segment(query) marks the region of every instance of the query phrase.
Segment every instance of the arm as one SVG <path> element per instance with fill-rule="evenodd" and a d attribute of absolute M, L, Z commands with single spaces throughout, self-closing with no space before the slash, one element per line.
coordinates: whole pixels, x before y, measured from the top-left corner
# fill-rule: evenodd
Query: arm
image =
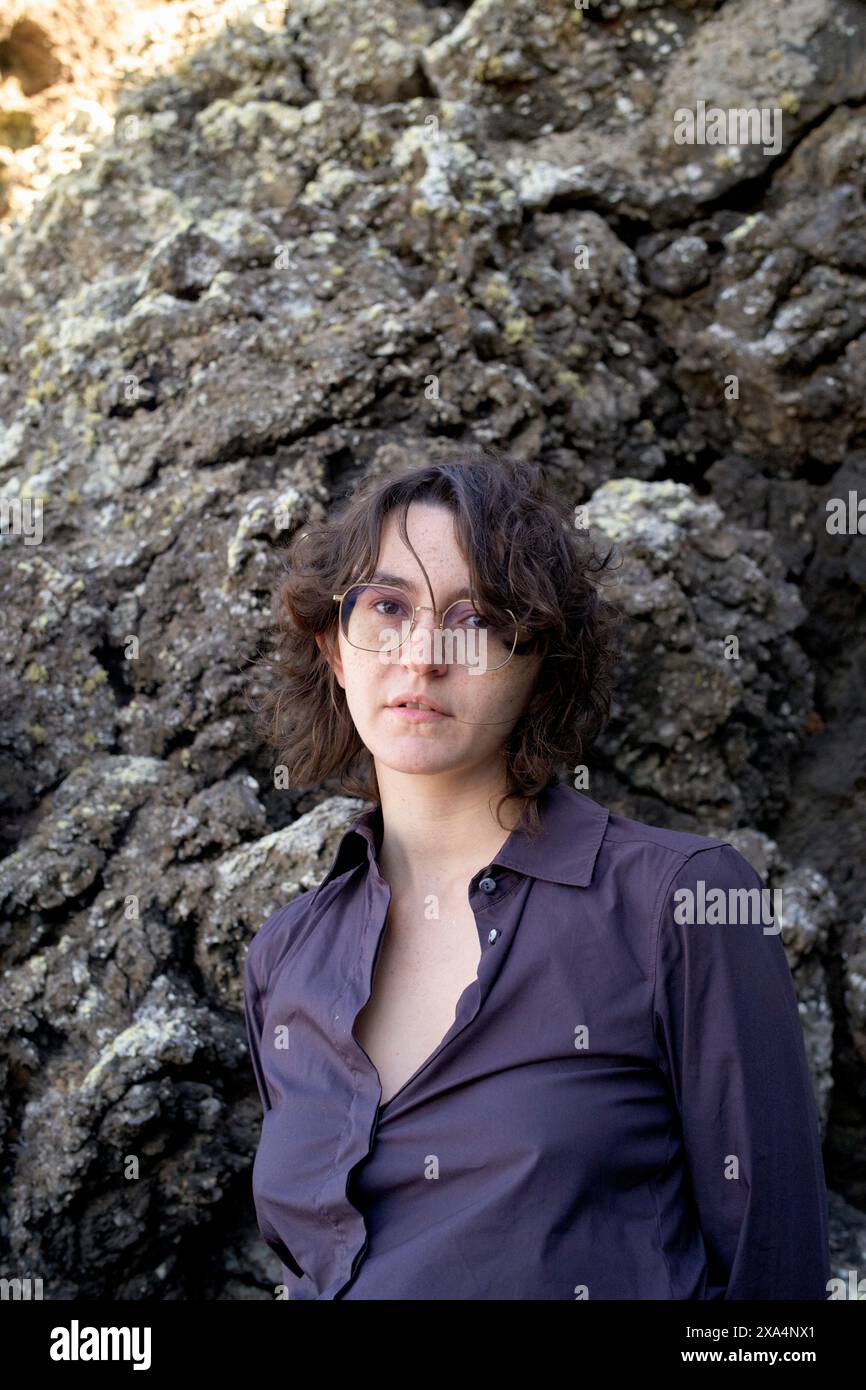
<path fill-rule="evenodd" d="M 687 1164 L 708 1259 L 707 1299 L 826 1299 L 829 1264 L 827 1202 L 816 1100 L 806 1055 L 795 989 L 776 921 L 770 923 L 773 895 L 765 891 L 766 911 L 762 918 L 761 892 L 751 894 L 754 908 L 748 912 L 729 890 L 764 888 L 759 874 L 738 851 L 728 844 L 696 851 L 667 879 L 658 908 L 653 1016 L 660 1065 L 669 1082 L 680 1116 Z M 683 920 L 683 889 L 690 889 L 697 904 L 700 879 L 707 895 L 721 887 L 728 908 L 717 924 L 710 904 L 694 923 Z"/>
<path fill-rule="evenodd" d="M 253 965 L 254 945 L 257 938 L 253 938 L 247 953 L 244 967 L 243 980 L 245 1023 L 251 1062 L 264 1112 L 271 1108 L 271 1104 L 264 1075 L 261 1058 L 261 1049 L 264 1008 L 264 1001 L 255 973 Z"/>
<path fill-rule="evenodd" d="M 285 923 L 288 909 L 280 909 L 267 920 L 259 930 L 248 948 L 243 974 L 243 987 L 245 1022 L 251 1062 L 262 1104 L 264 1115 L 272 1109 L 272 1101 L 269 1093 L 262 1063 L 262 1042 L 266 997 L 257 975 L 259 969 L 268 970 L 267 965 L 261 966 L 258 958 L 264 946 L 266 930 Z M 290 1297 L 311 1297 L 309 1290 L 311 1286 L 303 1270 L 270 1222 L 257 1197 L 254 1197 L 257 1223 L 264 1241 L 277 1255 L 281 1263 L 281 1281 L 291 1292 Z M 301 1294 L 300 1289 L 308 1290 Z"/>

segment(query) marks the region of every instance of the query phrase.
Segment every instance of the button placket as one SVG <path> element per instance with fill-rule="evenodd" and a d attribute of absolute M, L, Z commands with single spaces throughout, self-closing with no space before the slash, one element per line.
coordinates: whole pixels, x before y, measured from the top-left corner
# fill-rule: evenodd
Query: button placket
<path fill-rule="evenodd" d="M 347 1009 L 348 1025 L 335 1034 L 344 1058 L 355 1081 L 339 1148 L 340 1162 L 335 1161 L 315 1200 L 334 1228 L 345 1260 L 352 1253 L 339 1277 L 330 1284 L 319 1297 L 330 1300 L 351 1281 L 367 1249 L 369 1238 L 364 1218 L 348 1197 L 348 1188 L 352 1170 L 370 1154 L 379 1120 L 379 1111 L 374 1104 L 367 1125 L 365 1142 L 361 1137 L 364 1133 L 364 1117 L 361 1109 L 366 1083 L 379 1074 L 368 1054 L 354 1035 L 355 1024 L 361 1011 L 372 995 L 373 978 L 384 938 L 392 890 L 383 879 L 379 879 L 366 908 L 364 931 L 359 935 L 358 952 L 354 968 L 348 972 L 343 989 L 332 1007 L 339 1011 L 334 1016 L 336 1022 L 340 1013 Z M 327 1188 L 342 1177 L 342 1192 L 335 1189 L 323 1200 Z M 367 1069 L 359 1065 L 362 1056 L 368 1063 Z M 351 1248 L 360 1235 L 361 1243 L 355 1250 Z"/>
<path fill-rule="evenodd" d="M 488 895 L 492 895 L 500 885 L 490 872 L 485 872 L 478 882 L 478 889 Z M 500 929 L 496 928 L 491 928 L 487 936 L 487 940 L 488 944 L 493 944 L 501 934 Z"/>

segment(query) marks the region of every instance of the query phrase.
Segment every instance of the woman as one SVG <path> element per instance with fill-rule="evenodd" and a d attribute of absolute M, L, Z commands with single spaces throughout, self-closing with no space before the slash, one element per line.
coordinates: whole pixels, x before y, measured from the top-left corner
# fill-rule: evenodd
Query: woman
<path fill-rule="evenodd" d="M 617 815 L 558 778 L 560 768 L 581 764 L 609 709 L 618 615 L 592 582 L 605 569 L 533 465 L 490 455 L 475 460 L 422 466 L 395 479 L 368 479 L 343 510 L 295 538 L 281 597 L 281 649 L 260 725 L 295 784 L 314 785 L 335 774 L 372 805 L 347 828 L 324 881 L 272 914 L 251 943 L 244 976 L 248 1037 L 265 1116 L 252 1181 L 260 1232 L 281 1259 L 286 1296 L 298 1299 L 819 1299 L 828 1296 L 827 1210 L 817 1113 L 791 974 L 772 918 L 733 911 L 763 899 L 757 871 L 725 840 L 654 827 Z"/>

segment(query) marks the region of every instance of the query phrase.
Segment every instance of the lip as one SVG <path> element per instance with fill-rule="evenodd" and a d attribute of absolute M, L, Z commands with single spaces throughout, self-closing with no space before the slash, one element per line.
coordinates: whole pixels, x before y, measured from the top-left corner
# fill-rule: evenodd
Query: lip
<path fill-rule="evenodd" d="M 386 707 L 391 711 L 415 722 L 428 722 L 432 720 L 450 717 L 435 701 L 419 692 L 402 692 Z M 405 708 L 403 702 L 422 701 L 428 702 L 431 708 L 411 709 Z"/>
<path fill-rule="evenodd" d="M 423 708 L 408 708 L 401 706 L 387 706 L 387 711 L 411 722 L 427 722 L 442 721 L 450 716 L 435 710 Z"/>
<path fill-rule="evenodd" d="M 446 714 L 439 703 L 429 695 L 425 695 L 423 691 L 400 691 L 400 695 L 395 695 L 388 703 L 388 709 L 396 709 L 396 706 L 417 701 L 429 706 L 438 714 Z"/>

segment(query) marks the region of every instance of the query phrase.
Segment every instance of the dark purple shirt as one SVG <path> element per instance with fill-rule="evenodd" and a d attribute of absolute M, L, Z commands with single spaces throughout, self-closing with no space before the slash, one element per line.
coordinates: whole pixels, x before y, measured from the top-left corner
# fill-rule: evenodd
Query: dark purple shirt
<path fill-rule="evenodd" d="M 369 996 L 391 896 L 376 858 L 382 842 L 382 811 L 373 807 L 351 823 L 323 882 L 271 915 L 249 946 L 244 981 L 248 1038 L 264 1115 L 252 1179 L 260 1233 L 280 1258 L 289 1298 L 318 1300 L 826 1299 L 829 1268 L 826 1194 L 817 1110 L 793 982 L 769 898 L 750 863 L 725 840 L 664 829 L 621 817 L 564 783 L 542 793 L 543 835 L 534 845 L 519 828 L 467 885 L 482 948 L 478 972 L 459 999 L 453 1024 L 436 1048 L 383 1107 L 378 1071 L 351 1031 Z M 754 889 L 751 914 L 729 905 L 718 922 L 702 904 L 718 888 L 731 905 L 737 889 Z M 693 890 L 700 920 L 682 923 L 680 889 Z"/>

